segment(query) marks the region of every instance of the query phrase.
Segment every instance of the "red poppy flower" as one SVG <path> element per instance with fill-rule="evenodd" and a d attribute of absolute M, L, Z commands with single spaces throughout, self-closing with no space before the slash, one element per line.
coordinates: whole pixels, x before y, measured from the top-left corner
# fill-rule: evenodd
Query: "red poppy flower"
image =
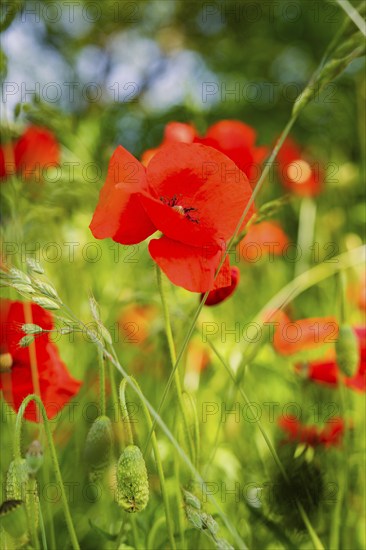
<path fill-rule="evenodd" d="M 303 425 L 295 416 L 289 415 L 287 416 L 283 416 L 278 419 L 278 423 L 280 427 L 288 436 L 288 442 L 292 442 L 303 443 L 313 447 L 322 446 L 327 447 L 340 445 L 342 441 L 345 429 L 344 420 L 339 417 L 333 418 L 327 421 L 324 427 L 320 429 L 316 426 L 312 425 Z"/>
<path fill-rule="evenodd" d="M 0 301 L 1 329 L 0 350 L 2 367 L 0 377 L 0 388 L 6 401 L 17 412 L 22 402 L 27 395 L 37 392 L 33 384 L 31 364 L 33 360 L 37 367 L 40 396 L 45 406 L 49 419 L 53 418 L 78 392 L 81 383 L 73 378 L 68 372 L 65 365 L 59 356 L 57 346 L 51 342 L 47 333 L 40 334 L 28 348 L 19 347 L 19 340 L 25 335 L 21 329 L 22 325 L 30 321 L 24 307 L 28 307 L 31 318 L 31 322 L 40 326 L 46 330 L 52 330 L 54 327 L 52 318 L 49 312 L 35 304 L 27 304 L 17 301 L 4 300 Z M 30 403 L 25 412 L 25 418 L 32 421 L 39 422 L 39 416 L 34 403 Z"/>
<path fill-rule="evenodd" d="M 190 341 L 188 346 L 186 363 L 187 367 L 187 374 L 192 372 L 198 373 L 202 372 L 206 370 L 211 360 L 209 351 L 207 345 L 204 345 L 200 339 L 195 338 Z"/>
<path fill-rule="evenodd" d="M 321 191 L 323 176 L 322 171 L 317 167 L 311 166 L 302 151 L 292 139 L 287 138 L 281 148 L 277 156 L 279 177 L 285 188 L 301 196 L 313 196 L 317 194 Z"/>
<path fill-rule="evenodd" d="M 150 255 L 173 283 L 194 292 L 203 292 L 232 284 L 228 258 L 214 283 L 214 278 L 227 242 L 232 236 L 244 209 L 251 195 L 251 188 L 246 177 L 229 158 L 212 148 L 197 144 L 173 143 L 162 147 L 151 160 L 146 168 L 120 145 L 111 158 L 106 181 L 101 191 L 99 202 L 94 213 L 90 228 L 94 236 L 100 239 L 109 237 L 122 244 L 133 244 L 141 242 L 159 229 L 162 233 L 161 238 L 151 240 L 149 244 Z M 252 215 L 254 209 L 250 207 L 246 220 Z"/>
<path fill-rule="evenodd" d="M 147 339 L 150 332 L 151 324 L 157 315 L 157 309 L 152 305 L 144 305 L 132 304 L 123 310 L 123 311 L 118 321 L 119 329 L 124 343 L 129 343 L 137 345 L 143 344 Z"/>
<path fill-rule="evenodd" d="M 331 355 L 322 360 L 318 360 L 296 366 L 296 371 L 309 379 L 317 383 L 333 386 L 337 386 L 340 382 L 357 391 L 366 392 L 366 327 L 356 327 L 354 330 L 358 339 L 359 345 L 360 359 L 357 372 L 351 377 L 347 377 L 343 376 L 336 362 L 336 358 L 334 350 Z"/>
<path fill-rule="evenodd" d="M 319 317 L 303 319 L 292 322 L 284 318 L 281 319 L 274 333 L 273 341 L 273 345 L 276 351 L 282 355 L 289 355 L 310 349 L 326 343 L 330 343 L 336 340 L 338 333 L 338 324 L 335 317 L 330 316 L 328 317 Z"/>
<path fill-rule="evenodd" d="M 54 166 L 59 163 L 60 156 L 59 145 L 53 133 L 44 128 L 34 126 L 30 126 L 14 144 L 6 144 L 0 148 L 0 178 L 4 180 L 8 175 L 16 173 L 27 179 L 33 179 L 40 180 L 42 175 L 42 169 L 46 167 Z"/>
<path fill-rule="evenodd" d="M 209 127 L 205 136 L 200 137 L 193 125 L 176 122 L 172 122 L 166 125 L 162 145 L 173 142 L 194 143 L 200 143 L 214 148 L 228 156 L 247 176 L 253 188 L 260 174 L 260 166 L 268 153 L 268 148 L 263 146 L 259 147 L 255 147 L 256 135 L 255 130 L 249 126 L 237 120 L 222 120 Z M 147 164 L 160 148 L 160 147 L 148 150 L 143 154 L 142 159 L 143 164 Z"/>
<path fill-rule="evenodd" d="M 284 249 L 287 245 L 289 240 L 286 234 L 278 223 L 269 221 L 263 221 L 259 223 L 251 225 L 246 235 L 239 244 L 237 248 L 241 258 L 249 262 L 254 262 L 259 260 L 264 256 L 270 256 L 270 257 L 282 255 Z"/>
<path fill-rule="evenodd" d="M 240 272 L 238 267 L 234 266 L 231 269 L 231 284 L 228 286 L 222 287 L 211 291 L 208 295 L 205 304 L 207 306 L 213 306 L 218 304 L 224 301 L 231 296 L 234 292 L 236 288 L 239 283 L 240 277 Z M 202 294 L 201 299 L 203 298 L 204 294 Z"/>

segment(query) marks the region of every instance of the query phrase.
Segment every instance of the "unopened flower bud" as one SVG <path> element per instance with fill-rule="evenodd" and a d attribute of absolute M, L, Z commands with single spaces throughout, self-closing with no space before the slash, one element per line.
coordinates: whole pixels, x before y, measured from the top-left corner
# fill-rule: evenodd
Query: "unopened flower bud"
<path fill-rule="evenodd" d="M 357 336 L 350 325 L 341 325 L 339 329 L 338 339 L 335 345 L 337 362 L 338 366 L 345 375 L 351 377 L 356 373 L 359 362 L 359 350 Z"/>
<path fill-rule="evenodd" d="M 142 454 L 139 448 L 133 444 L 124 449 L 119 459 L 117 469 L 117 502 L 125 511 L 130 513 L 142 511 L 147 505 L 149 498 L 149 488 L 148 477 L 145 462 Z"/>
<path fill-rule="evenodd" d="M 7 472 L 6 483 L 6 500 L 25 500 L 29 478 L 28 467 L 25 459 L 21 458 L 15 458 L 10 464 Z"/>
<path fill-rule="evenodd" d="M 0 525 L 10 536 L 17 540 L 24 536 L 27 530 L 27 520 L 26 509 L 23 500 L 5 500 L 0 507 Z M 20 546 L 14 546 L 15 548 Z"/>
<path fill-rule="evenodd" d="M 111 421 L 107 416 L 99 416 L 93 423 L 88 433 L 85 444 L 84 455 L 86 461 L 92 473 L 96 472 L 101 473 L 105 471 L 111 460 L 113 441 L 113 433 Z"/>

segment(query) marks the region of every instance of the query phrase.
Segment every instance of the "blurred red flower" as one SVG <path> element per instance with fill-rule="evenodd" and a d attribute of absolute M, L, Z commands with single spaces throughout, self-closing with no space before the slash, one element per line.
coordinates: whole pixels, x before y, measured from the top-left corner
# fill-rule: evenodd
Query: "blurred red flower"
<path fill-rule="evenodd" d="M 263 221 L 259 223 L 251 225 L 247 233 L 237 247 L 241 259 L 251 262 L 259 261 L 262 256 L 279 256 L 283 254 L 283 251 L 289 242 L 289 240 L 286 234 L 278 223 L 270 221 Z"/>
<path fill-rule="evenodd" d="M 278 423 L 281 429 L 287 434 L 288 438 L 287 442 L 292 442 L 303 443 L 313 447 L 322 446 L 327 447 L 334 446 L 338 446 L 341 444 L 345 429 L 344 420 L 340 417 L 335 417 L 327 421 L 324 427 L 320 429 L 316 426 L 312 425 L 305 425 L 300 422 L 297 417 L 290 415 L 286 416 L 282 416 L 278 419 Z"/>
<path fill-rule="evenodd" d="M 26 179 L 35 179 L 39 181 L 42 179 L 42 168 L 59 165 L 60 155 L 60 150 L 59 145 L 53 133 L 47 129 L 36 126 L 29 126 L 20 138 L 12 144 L 8 143 L 0 147 L 0 178 L 4 179 L 8 176 L 16 173 Z"/>
<path fill-rule="evenodd" d="M 187 360 L 186 358 L 187 371 L 194 371 L 199 373 L 205 371 L 210 363 L 210 354 L 207 345 L 203 344 L 199 338 L 193 338 L 190 342 L 187 349 Z"/>
<path fill-rule="evenodd" d="M 177 122 L 172 122 L 166 125 L 162 145 L 173 142 L 194 143 L 200 143 L 214 148 L 228 156 L 247 176 L 252 187 L 260 176 L 260 166 L 269 152 L 266 146 L 255 147 L 256 135 L 256 131 L 251 127 L 237 120 L 222 120 L 210 126 L 204 136 L 200 137 L 193 125 Z M 142 164 L 147 165 L 156 152 L 160 150 L 160 147 L 148 150 L 142 155 Z"/>
<path fill-rule="evenodd" d="M 152 322 L 157 316 L 157 308 L 153 305 L 131 304 L 123 310 L 118 320 L 119 331 L 123 339 L 123 343 L 139 345 L 143 344 L 147 339 L 149 335 Z"/>
<path fill-rule="evenodd" d="M 207 306 L 213 306 L 218 304 L 224 301 L 231 296 L 234 292 L 236 288 L 239 283 L 240 277 L 240 272 L 238 267 L 234 266 L 231 269 L 231 284 L 228 286 L 219 288 L 211 291 L 208 295 L 205 304 Z M 202 294 L 201 299 L 203 298 L 204 294 Z"/>
<path fill-rule="evenodd" d="M 292 322 L 288 317 L 284 316 L 278 320 L 273 339 L 273 345 L 276 351 L 282 355 L 289 355 L 310 349 L 328 343 L 334 343 L 338 334 L 338 324 L 336 318 L 332 316 L 324 317 L 316 317 L 297 320 Z"/>
<path fill-rule="evenodd" d="M 146 168 L 126 150 L 119 145 L 111 159 L 106 180 L 90 225 L 94 237 L 101 239 L 109 237 L 122 244 L 133 244 L 141 242 L 159 229 L 163 234 L 160 238 L 151 240 L 149 244 L 150 255 L 173 283 L 194 292 L 204 292 L 232 284 L 228 257 L 214 283 L 214 278 L 227 242 L 233 234 L 251 194 L 251 188 L 246 177 L 229 158 L 218 151 L 200 144 L 171 143 L 160 148 Z M 254 211 L 252 206 L 244 222 L 248 220 Z"/>
<path fill-rule="evenodd" d="M 347 289 L 347 298 L 353 303 L 361 310 L 366 311 L 366 271 L 363 271 L 357 280 L 350 283 Z"/>
<path fill-rule="evenodd" d="M 36 365 L 38 376 L 36 383 L 39 387 L 41 398 L 45 406 L 48 416 L 51 420 L 77 393 L 81 384 L 69 374 L 65 365 L 59 356 L 57 346 L 50 341 L 48 333 L 39 334 L 29 347 L 23 348 L 19 346 L 20 339 L 25 335 L 22 329 L 22 324 L 30 322 L 25 308 L 29 308 L 30 315 L 33 323 L 40 326 L 46 330 L 52 330 L 54 326 L 51 314 L 36 304 L 25 303 L 3 299 L 0 302 L 1 333 L 0 338 L 1 367 L 0 380 L 0 388 L 6 401 L 17 412 L 22 401 L 28 395 L 36 392 L 32 377 L 32 362 Z M 26 409 L 24 417 L 29 420 L 39 422 L 39 414 L 36 409 L 36 405 L 32 402 Z"/>
<path fill-rule="evenodd" d="M 323 179 L 323 174 L 319 167 L 311 166 L 307 158 L 295 142 L 291 138 L 287 138 L 281 148 L 277 156 L 278 166 L 278 173 L 281 181 L 285 188 L 300 196 L 313 196 L 318 194 L 321 190 Z"/>
<path fill-rule="evenodd" d="M 350 377 L 345 377 L 341 372 L 336 362 L 336 357 L 334 351 L 323 359 L 297 365 L 296 369 L 299 374 L 315 382 L 332 386 L 337 386 L 340 382 L 357 391 L 366 392 L 366 327 L 356 327 L 354 330 L 358 339 L 359 345 L 360 359 L 358 369 L 354 376 Z"/>

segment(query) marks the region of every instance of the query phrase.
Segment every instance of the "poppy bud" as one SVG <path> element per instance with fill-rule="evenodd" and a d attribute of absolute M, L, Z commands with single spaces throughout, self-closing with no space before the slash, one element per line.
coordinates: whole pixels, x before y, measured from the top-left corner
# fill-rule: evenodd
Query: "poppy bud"
<path fill-rule="evenodd" d="M 5 500 L 0 507 L 0 525 L 10 536 L 14 538 L 14 549 L 19 548 L 18 539 L 24 536 L 27 531 L 27 518 L 26 511 L 23 500 Z"/>
<path fill-rule="evenodd" d="M 93 423 L 87 435 L 84 452 L 84 457 L 90 468 L 92 476 L 98 478 L 100 474 L 104 472 L 110 462 L 112 453 L 113 441 L 113 433 L 111 421 L 107 416 L 99 416 Z"/>
<path fill-rule="evenodd" d="M 43 450 L 41 445 L 38 440 L 34 440 L 30 445 L 26 453 L 26 458 L 28 469 L 31 474 L 35 474 L 43 464 Z"/>
<path fill-rule="evenodd" d="M 337 363 L 343 373 L 347 376 L 351 377 L 356 373 L 359 362 L 359 353 L 357 337 L 351 326 L 347 325 L 340 325 L 338 339 L 335 345 L 336 353 Z"/>
<path fill-rule="evenodd" d="M 7 500 L 21 500 L 25 501 L 26 497 L 28 481 L 29 481 L 29 475 L 27 463 L 25 459 L 21 458 L 16 458 L 10 463 L 6 479 L 6 496 Z"/>
<path fill-rule="evenodd" d="M 145 462 L 142 454 L 139 448 L 133 444 L 124 449 L 119 459 L 117 469 L 117 503 L 127 512 L 138 512 L 143 510 L 147 505 L 149 497 L 149 490 L 148 477 Z"/>

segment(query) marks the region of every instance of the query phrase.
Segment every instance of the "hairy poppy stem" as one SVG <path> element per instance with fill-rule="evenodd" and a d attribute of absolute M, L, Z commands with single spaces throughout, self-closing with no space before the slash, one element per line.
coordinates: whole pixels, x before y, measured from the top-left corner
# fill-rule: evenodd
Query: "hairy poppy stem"
<path fill-rule="evenodd" d="M 155 431 L 153 431 L 151 441 L 157 470 L 160 484 L 161 490 L 165 511 L 166 523 L 170 545 L 173 550 L 176 548 L 174 536 L 174 527 L 171 515 L 168 495 L 166 487 L 165 478 Z M 120 391 L 119 391 L 121 402 L 121 406 L 128 418 L 128 412 L 125 397 L 125 392 L 127 381 L 125 377 L 120 384 Z M 152 426 L 152 420 L 149 412 L 143 400 L 140 400 L 142 407 L 142 409 L 148 429 L 150 430 Z M 131 377 L 135 385 L 141 390 L 135 378 Z M 128 419 L 126 424 L 131 431 Z M 146 458 L 146 449 L 144 455 Z"/>
<path fill-rule="evenodd" d="M 134 443 L 133 435 L 130 420 L 129 414 L 126 401 L 126 397 L 125 393 L 126 387 L 126 379 L 123 379 L 120 384 L 119 391 L 119 399 L 121 408 L 123 425 L 125 426 L 126 433 L 127 435 L 126 439 L 127 441 L 127 445 L 133 445 Z"/>
<path fill-rule="evenodd" d="M 100 414 L 105 416 L 106 412 L 106 383 L 105 366 L 105 362 L 102 348 L 101 350 L 99 347 L 97 350 L 98 354 L 99 376 L 99 389 L 100 395 L 99 393 L 100 410 L 101 410 Z"/>
<path fill-rule="evenodd" d="M 59 486 L 64 514 L 67 527 L 71 541 L 73 550 L 79 550 L 80 548 L 71 516 L 67 500 L 61 473 L 53 440 L 46 411 L 42 401 L 36 394 L 30 394 L 22 402 L 17 414 L 16 421 L 14 439 L 14 458 L 21 458 L 21 431 L 24 413 L 29 403 L 33 401 L 37 404 L 42 415 L 46 435 L 53 465 L 56 480 Z"/>
<path fill-rule="evenodd" d="M 189 452 L 193 462 L 195 462 L 195 450 L 190 431 L 189 424 L 182 396 L 182 390 L 179 372 L 179 369 L 175 368 L 177 361 L 175 346 L 172 331 L 169 311 L 162 280 L 162 274 L 160 268 L 156 265 L 157 282 L 161 298 L 164 320 L 164 326 L 169 349 L 171 362 L 174 373 L 174 379 L 180 412 L 182 416 L 184 425 L 184 433 L 188 443 Z"/>
<path fill-rule="evenodd" d="M 295 263 L 295 277 L 299 275 L 310 267 L 310 261 L 312 246 L 314 238 L 314 234 L 317 208 L 316 203 L 311 197 L 303 197 L 300 204 L 299 222 L 297 244 L 301 253 L 299 261 Z"/>

